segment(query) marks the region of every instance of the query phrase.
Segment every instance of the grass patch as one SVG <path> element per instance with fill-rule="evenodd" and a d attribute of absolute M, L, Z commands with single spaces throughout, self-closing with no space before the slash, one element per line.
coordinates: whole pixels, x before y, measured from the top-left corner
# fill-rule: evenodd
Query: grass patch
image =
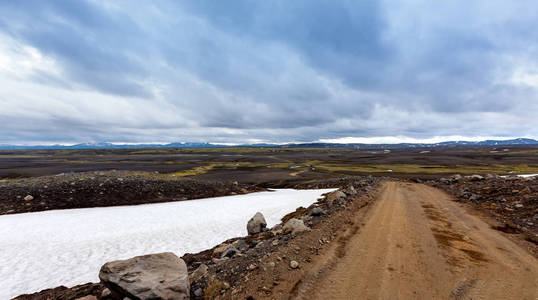
<path fill-rule="evenodd" d="M 260 168 L 265 168 L 288 169 L 295 164 L 285 163 L 264 163 L 242 162 L 214 162 L 208 164 L 196 167 L 191 169 L 169 173 L 170 174 L 179 177 L 191 176 L 204 174 L 214 170 L 240 170 Z"/>
<path fill-rule="evenodd" d="M 224 282 L 220 281 L 215 281 L 210 284 L 206 289 L 204 293 L 204 299 L 207 300 L 216 299 L 221 293 L 221 291 L 226 289 L 226 286 Z"/>
<path fill-rule="evenodd" d="M 476 174 L 486 174 L 490 173 L 497 174 L 509 174 L 509 172 L 516 174 L 529 174 L 538 173 L 538 166 L 534 165 L 454 165 L 432 165 L 410 164 L 386 164 L 360 165 L 330 162 L 312 161 L 307 161 L 303 163 L 291 163 L 286 162 L 278 163 L 259 163 L 242 161 L 240 162 L 213 162 L 189 169 L 170 173 L 178 177 L 201 175 L 216 170 L 244 170 L 260 168 L 270 168 L 299 171 L 304 170 L 306 166 L 311 166 L 317 172 L 340 174 L 384 173 L 388 174 L 395 173 L 418 174 Z M 289 169 L 293 166 L 301 166 L 293 169 Z M 392 169 L 392 172 L 387 171 Z"/>
<path fill-rule="evenodd" d="M 171 175 L 175 175 L 177 177 L 191 176 L 204 174 L 213 169 L 218 165 L 213 164 L 209 164 L 211 165 L 197 167 L 195 168 L 182 171 L 179 171 L 170 173 Z"/>

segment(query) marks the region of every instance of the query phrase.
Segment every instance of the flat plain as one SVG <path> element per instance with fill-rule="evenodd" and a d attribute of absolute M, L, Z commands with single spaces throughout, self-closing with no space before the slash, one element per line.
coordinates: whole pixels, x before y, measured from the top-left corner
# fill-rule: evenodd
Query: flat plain
<path fill-rule="evenodd" d="M 252 147 L 202 148 L 111 149 L 65 150 L 32 150 L 0 151 L 0 179 L 24 178 L 73 172 L 88 172 L 113 170 L 157 173 L 174 177 L 188 177 L 197 179 L 223 181 L 228 180 L 251 184 L 280 185 L 290 182 L 299 182 L 311 179 L 356 175 L 376 175 L 409 178 L 413 177 L 430 178 L 453 174 L 529 174 L 538 173 L 538 146 L 512 146 L 503 148 L 491 147 L 456 147 L 410 148 L 387 150 L 382 149 L 372 150 L 329 148 L 306 148 L 281 147 L 274 148 Z"/>

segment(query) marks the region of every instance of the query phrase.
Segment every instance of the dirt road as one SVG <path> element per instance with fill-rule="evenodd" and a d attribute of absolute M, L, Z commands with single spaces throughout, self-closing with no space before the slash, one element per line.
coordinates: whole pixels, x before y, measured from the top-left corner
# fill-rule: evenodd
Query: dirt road
<path fill-rule="evenodd" d="M 350 237 L 345 252 L 324 275 L 304 284 L 296 296 L 300 299 L 527 299 L 538 300 L 538 261 L 517 245 L 477 217 L 469 214 L 439 190 L 423 185 L 394 182 L 388 182 L 383 186 L 379 199 L 368 215 L 361 229 Z"/>

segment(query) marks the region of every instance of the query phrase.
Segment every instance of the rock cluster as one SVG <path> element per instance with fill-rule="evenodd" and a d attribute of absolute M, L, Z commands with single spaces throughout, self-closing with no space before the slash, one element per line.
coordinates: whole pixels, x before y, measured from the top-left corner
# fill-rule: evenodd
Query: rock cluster
<path fill-rule="evenodd" d="M 234 282 L 250 272 L 273 270 L 278 267 L 278 263 L 288 259 L 287 267 L 291 270 L 300 269 L 300 257 L 301 247 L 288 244 L 301 234 L 311 230 L 312 226 L 320 223 L 332 213 L 348 205 L 353 198 L 349 196 L 360 194 L 358 190 L 353 185 L 349 185 L 337 191 L 327 194 L 324 199 L 320 200 L 308 208 L 299 207 L 296 211 L 289 214 L 283 218 L 283 222 L 269 229 L 262 213 L 256 213 L 247 223 L 248 237 L 229 240 L 217 246 L 208 252 L 204 257 L 210 257 L 209 262 L 202 257 L 188 258 L 187 263 L 198 265 L 191 271 L 191 296 L 195 299 L 205 299 L 228 292 L 228 286 L 231 290 L 232 300 L 235 291 L 234 287 L 223 283 Z M 271 261 L 263 262 L 264 258 L 281 247 L 289 247 L 294 254 L 294 258 L 282 256 Z M 259 288 L 267 294 L 271 289 L 265 285 Z M 316 247 L 328 243 L 330 239 L 326 237 Z M 363 191 L 368 185 L 360 185 Z M 314 248 L 306 251 L 316 251 Z"/>

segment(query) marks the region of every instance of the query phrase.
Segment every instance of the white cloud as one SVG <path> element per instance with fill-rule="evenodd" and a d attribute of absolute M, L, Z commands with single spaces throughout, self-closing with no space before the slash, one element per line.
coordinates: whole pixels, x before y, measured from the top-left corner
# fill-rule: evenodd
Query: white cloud
<path fill-rule="evenodd" d="M 10 77 L 17 80 L 29 80 L 30 76 L 34 75 L 39 72 L 47 73 L 50 76 L 56 76 L 60 75 L 60 68 L 56 62 L 52 58 L 45 56 L 37 49 L 28 45 L 23 44 L 12 38 L 4 34 L 0 33 L 0 74 L 4 77 Z"/>
<path fill-rule="evenodd" d="M 514 71 L 510 80 L 511 84 L 520 85 L 531 87 L 537 89 L 538 89 L 538 66 L 531 63 L 523 67 L 521 66 Z"/>

